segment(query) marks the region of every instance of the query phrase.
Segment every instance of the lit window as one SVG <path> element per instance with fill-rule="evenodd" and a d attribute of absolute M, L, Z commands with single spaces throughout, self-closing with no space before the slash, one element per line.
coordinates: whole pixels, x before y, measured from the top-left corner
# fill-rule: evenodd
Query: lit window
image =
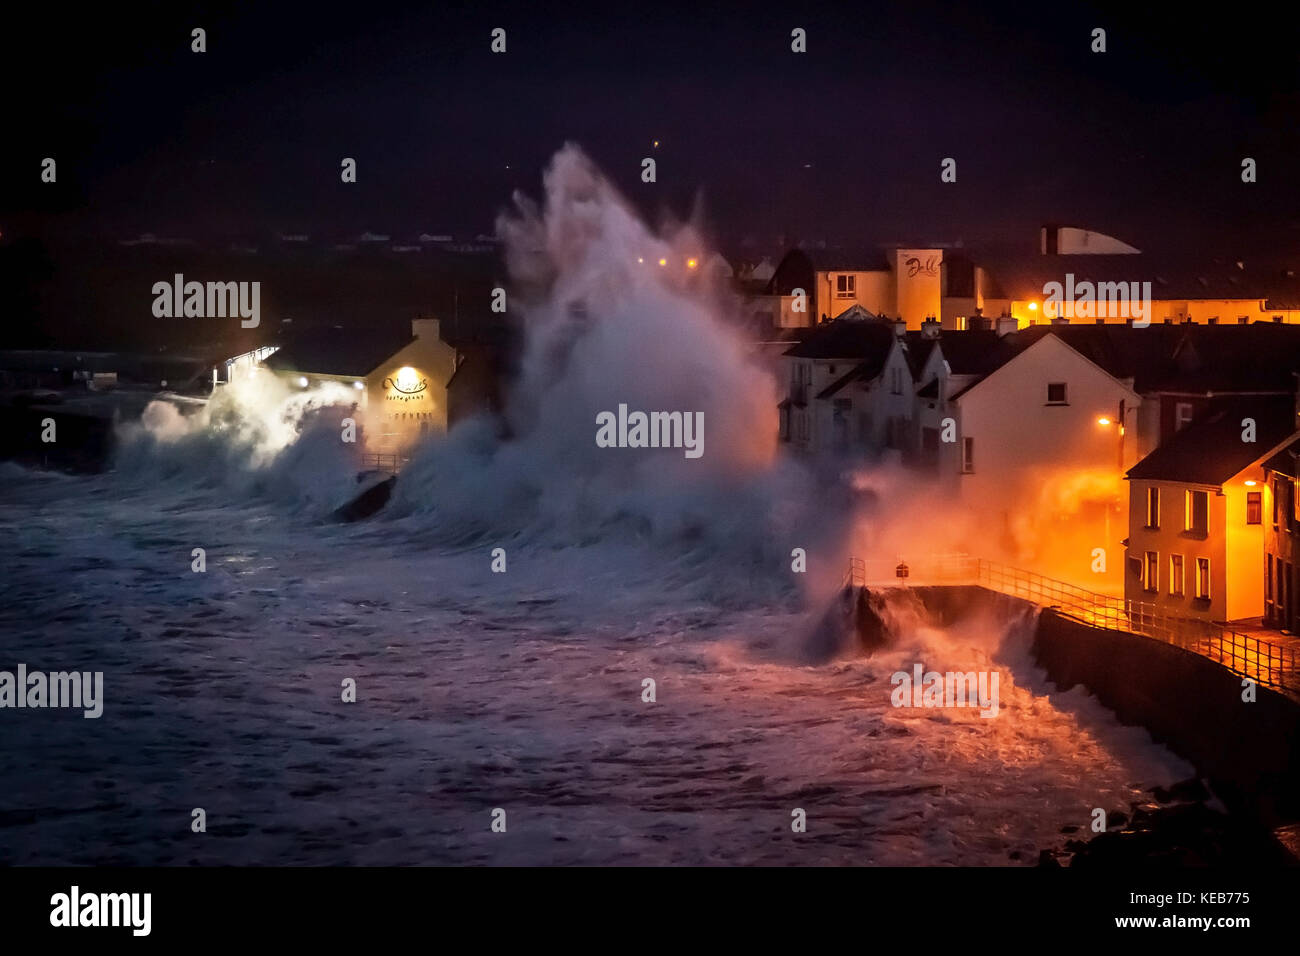
<path fill-rule="evenodd" d="M 1195 584 L 1196 590 L 1195 595 L 1198 600 L 1210 600 L 1210 559 L 1206 557 L 1197 557 L 1196 562 L 1196 580 Z"/>
<path fill-rule="evenodd" d="M 1246 511 L 1246 523 L 1249 525 L 1257 525 L 1262 523 L 1262 492 L 1247 492 Z"/>
<path fill-rule="evenodd" d="M 1143 585 L 1145 590 L 1153 593 L 1158 591 L 1158 552 L 1148 550 L 1145 554 L 1145 564 Z"/>
<path fill-rule="evenodd" d="M 1184 557 L 1180 554 L 1170 555 L 1170 569 L 1169 592 L 1171 596 L 1184 596 Z"/>
<path fill-rule="evenodd" d="M 1047 387 L 1047 404 L 1052 405 L 1062 405 L 1067 403 L 1067 388 L 1066 383 L 1049 383 Z"/>
<path fill-rule="evenodd" d="M 966 436 L 963 440 L 962 472 L 967 473 L 973 473 L 974 469 L 973 451 L 974 443 L 974 439 Z"/>

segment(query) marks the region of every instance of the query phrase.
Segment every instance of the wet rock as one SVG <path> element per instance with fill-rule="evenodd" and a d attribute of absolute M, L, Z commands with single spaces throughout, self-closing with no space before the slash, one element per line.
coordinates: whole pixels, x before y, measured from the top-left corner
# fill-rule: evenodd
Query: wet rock
<path fill-rule="evenodd" d="M 393 475 L 366 488 L 350 501 L 333 512 L 334 520 L 351 522 L 368 518 L 383 508 L 390 499 L 397 477 Z"/>

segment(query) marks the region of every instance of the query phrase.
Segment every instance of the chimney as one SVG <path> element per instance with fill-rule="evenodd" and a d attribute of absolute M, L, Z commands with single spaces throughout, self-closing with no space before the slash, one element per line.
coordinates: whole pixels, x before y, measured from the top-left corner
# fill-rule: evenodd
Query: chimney
<path fill-rule="evenodd" d="M 939 338 L 940 332 L 940 322 L 931 315 L 923 321 L 921 327 L 921 334 L 923 339 L 935 339 Z"/>
<path fill-rule="evenodd" d="M 1018 330 L 1018 319 L 1008 315 L 1003 315 L 996 320 L 996 331 L 998 336 L 1001 337 L 1014 332 Z"/>
<path fill-rule="evenodd" d="M 904 337 L 907 331 L 905 319 L 899 318 L 894 321 L 894 327 L 895 335 L 900 338 Z"/>
<path fill-rule="evenodd" d="M 440 338 L 440 323 L 438 319 L 414 319 L 411 323 L 411 333 L 413 337 L 427 340 L 436 341 Z"/>

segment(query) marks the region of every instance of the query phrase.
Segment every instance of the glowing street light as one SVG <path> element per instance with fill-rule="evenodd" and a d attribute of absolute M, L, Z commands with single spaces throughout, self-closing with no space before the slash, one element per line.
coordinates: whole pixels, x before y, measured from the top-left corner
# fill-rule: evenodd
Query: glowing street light
<path fill-rule="evenodd" d="M 1097 419 L 1098 424 L 1102 426 L 1108 426 L 1111 424 L 1111 420 L 1107 417 L 1104 416 Z"/>
<path fill-rule="evenodd" d="M 686 264 L 689 269 L 696 269 L 698 265 L 698 261 L 694 258 L 689 258 Z"/>
<path fill-rule="evenodd" d="M 667 258 L 660 258 L 658 262 L 659 266 L 663 267 L 667 265 Z"/>

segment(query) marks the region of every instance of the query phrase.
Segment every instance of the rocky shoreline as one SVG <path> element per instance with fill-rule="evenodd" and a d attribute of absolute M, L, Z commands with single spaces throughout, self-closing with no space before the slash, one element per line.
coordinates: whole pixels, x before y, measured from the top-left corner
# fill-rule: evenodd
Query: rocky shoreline
<path fill-rule="evenodd" d="M 1100 869 L 1134 865 L 1151 867 L 1292 866 L 1300 864 L 1267 826 L 1245 814 L 1227 810 L 1202 781 L 1195 778 L 1168 787 L 1148 790 L 1151 800 L 1131 804 L 1127 811 L 1108 811 L 1106 832 L 1092 836 L 1086 827 L 1066 826 L 1061 834 L 1072 837 L 1058 846 L 1039 850 L 1038 867 L 1075 867 Z"/>

